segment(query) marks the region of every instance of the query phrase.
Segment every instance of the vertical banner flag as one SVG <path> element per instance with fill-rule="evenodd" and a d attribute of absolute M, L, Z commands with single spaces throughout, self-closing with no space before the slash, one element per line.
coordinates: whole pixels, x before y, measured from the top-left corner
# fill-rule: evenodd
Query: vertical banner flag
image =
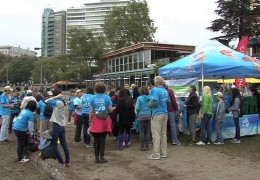
<path fill-rule="evenodd" d="M 242 53 L 245 54 L 247 53 L 248 40 L 248 36 L 243 36 L 241 40 L 240 40 L 238 44 L 237 51 Z M 240 78 L 242 79 L 235 79 L 235 86 L 238 87 L 240 85 L 244 86 L 246 85 L 246 81 L 245 78 Z"/>

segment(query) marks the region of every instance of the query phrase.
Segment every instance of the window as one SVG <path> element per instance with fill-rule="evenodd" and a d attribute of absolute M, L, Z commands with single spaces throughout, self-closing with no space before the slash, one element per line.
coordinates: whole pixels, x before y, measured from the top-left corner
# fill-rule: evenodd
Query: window
<path fill-rule="evenodd" d="M 129 70 L 130 70 L 134 69 L 132 67 L 132 55 L 130 55 L 129 58 Z"/>
<path fill-rule="evenodd" d="M 129 67 L 128 61 L 128 57 L 126 55 L 124 58 L 124 71 L 128 71 L 129 70 L 128 66 Z"/>
<path fill-rule="evenodd" d="M 122 56 L 120 59 L 120 71 L 124 71 L 124 60 Z"/>

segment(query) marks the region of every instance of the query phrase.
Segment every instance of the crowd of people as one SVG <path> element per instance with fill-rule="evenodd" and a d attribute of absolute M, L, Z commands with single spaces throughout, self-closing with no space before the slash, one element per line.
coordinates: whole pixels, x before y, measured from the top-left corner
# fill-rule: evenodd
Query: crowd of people
<path fill-rule="evenodd" d="M 108 134 L 115 137 L 118 150 L 122 150 L 130 145 L 131 139 L 131 130 L 133 126 L 138 129 L 140 140 L 139 151 L 147 151 L 153 148 L 153 153 L 146 158 L 156 160 L 167 157 L 167 126 L 169 126 L 169 135 L 172 145 L 180 145 L 181 143 L 178 138 L 179 128 L 179 119 L 186 117 L 190 136 L 190 144 L 205 145 L 211 144 L 211 128 L 212 118 L 215 118 L 215 125 L 217 137 L 213 143 L 217 145 L 225 144 L 222 134 L 222 126 L 227 111 L 233 114 L 235 133 L 232 143 L 240 143 L 240 130 L 239 119 L 243 93 L 236 88 L 231 88 L 231 102 L 228 106 L 224 98 L 226 93 L 226 86 L 212 94 L 210 86 L 204 86 L 201 102 L 197 94 L 196 86 L 192 85 L 189 88 L 189 95 L 185 100 L 182 98 L 176 99 L 174 91 L 165 84 L 162 77 L 157 76 L 146 86 L 138 87 L 133 84 L 130 87 L 127 83 L 121 88 L 110 87 L 109 91 L 103 82 L 96 83 L 94 87 L 87 87 L 86 91 L 79 88 L 72 90 L 68 99 L 66 99 L 59 88 L 55 84 L 51 86 L 51 91 L 45 92 L 33 91 L 25 88 L 25 92 L 20 95 L 21 88 L 11 89 L 10 85 L 5 87 L 0 99 L 1 106 L 0 107 L 1 123 L 0 142 L 8 142 L 8 134 L 14 132 L 17 138 L 17 157 L 19 162 L 28 162 L 29 160 L 25 153 L 27 144 L 28 138 L 38 131 L 40 132 L 40 150 L 44 139 L 42 135 L 47 131 L 51 131 L 51 143 L 56 149 L 58 161 L 66 167 L 71 166 L 70 154 L 66 139 L 66 129 L 64 125 L 74 123 L 75 127 L 74 142 L 82 142 L 81 136 L 83 133 L 83 142 L 85 147 L 90 148 L 94 148 L 95 162 L 102 164 L 108 161 L 105 157 L 105 152 L 106 138 Z M 196 127 L 198 117 L 201 121 L 201 135 L 197 138 Z M 258 105 L 258 112 L 260 111 L 259 104 L 259 93 L 254 89 L 252 89 L 252 94 L 257 97 Z M 65 157 L 64 162 L 58 147 L 58 140 L 64 151 Z M 68 111 L 68 116 L 65 118 L 66 111 Z M 199 137 L 201 141 L 197 141 Z"/>

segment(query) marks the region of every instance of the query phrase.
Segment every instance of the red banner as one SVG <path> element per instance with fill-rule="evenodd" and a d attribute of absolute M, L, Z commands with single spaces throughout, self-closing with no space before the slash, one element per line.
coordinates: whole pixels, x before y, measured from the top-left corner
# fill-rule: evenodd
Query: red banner
<path fill-rule="evenodd" d="M 242 38 L 238 44 L 237 49 L 237 51 L 243 53 L 243 54 L 247 54 L 248 38 L 248 36 L 246 36 L 242 37 Z M 238 87 L 240 85 L 244 86 L 246 85 L 246 81 L 245 78 L 240 78 L 242 79 L 235 79 L 235 86 Z"/>

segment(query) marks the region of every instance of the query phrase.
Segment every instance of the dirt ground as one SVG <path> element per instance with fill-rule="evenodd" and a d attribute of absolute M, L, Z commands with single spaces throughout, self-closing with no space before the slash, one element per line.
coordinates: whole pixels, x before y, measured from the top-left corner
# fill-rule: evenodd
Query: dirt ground
<path fill-rule="evenodd" d="M 32 162 L 24 163 L 19 163 L 17 159 L 16 160 L 17 154 L 16 152 L 17 146 L 16 138 L 14 134 L 10 134 L 9 137 L 10 142 L 0 142 L 0 179 L 3 180 L 22 180 L 20 179 L 29 180 L 48 180 L 49 178 L 42 172 L 33 165 Z"/>
<path fill-rule="evenodd" d="M 70 170 L 76 173 L 81 179 L 96 180 L 101 180 L 105 179 L 114 180 L 120 180 L 124 179 L 133 180 L 151 180 L 164 179 L 168 180 L 183 179 L 203 179 L 210 180 L 219 179 L 223 180 L 228 179 L 245 180 L 259 180 L 260 158 L 260 136 L 254 136 L 241 138 L 242 144 L 232 144 L 226 140 L 226 145 L 209 145 L 205 146 L 187 145 L 188 139 L 187 135 L 181 135 L 180 138 L 182 145 L 176 146 L 168 144 L 168 154 L 166 159 L 149 161 L 146 157 L 152 153 L 152 150 L 144 152 L 138 151 L 139 141 L 133 141 L 129 148 L 120 151 L 116 149 L 116 141 L 111 137 L 107 137 L 106 154 L 106 158 L 110 161 L 105 164 L 94 164 L 94 152 L 93 148 L 85 148 L 82 142 L 77 143 L 73 142 L 74 132 L 75 128 L 74 125 L 68 125 L 66 135 L 71 156 L 72 166 Z M 0 143 L 0 152 L 1 156 L 0 171 L 0 179 L 8 180 L 11 179 L 35 179 L 42 180 L 49 179 L 45 175 L 35 168 L 31 163 L 25 164 L 21 164 L 16 161 L 16 141 L 14 135 L 10 135 L 12 142 L 6 143 Z M 137 135 L 132 135 L 133 140 L 137 139 Z"/>

